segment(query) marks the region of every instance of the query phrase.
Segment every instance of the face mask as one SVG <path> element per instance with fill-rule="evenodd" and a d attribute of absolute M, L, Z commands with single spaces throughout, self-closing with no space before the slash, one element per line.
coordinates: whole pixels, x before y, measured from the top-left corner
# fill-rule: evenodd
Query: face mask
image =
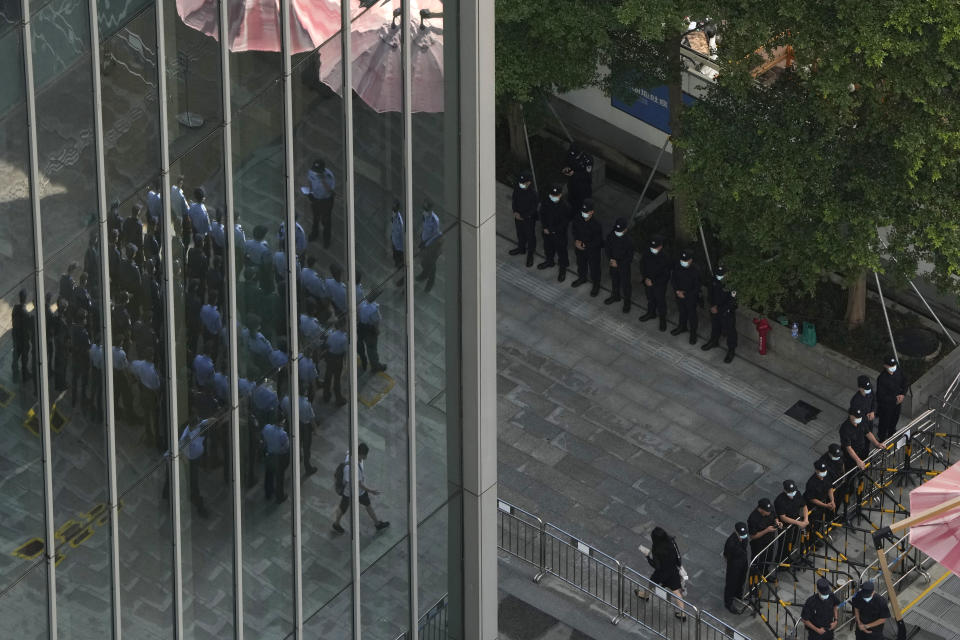
<path fill-rule="evenodd" d="M 717 281 L 721 281 L 723 280 L 725 276 L 721 275 L 717 275 L 715 276 Z"/>
<path fill-rule="evenodd" d="M 897 366 L 895 365 L 893 366 L 887 367 L 888 372 L 891 374 L 892 374 L 897 371 Z"/>
<path fill-rule="evenodd" d="M 787 496 L 792 499 L 794 497 L 797 495 L 797 491 L 793 491 L 788 493 L 787 492 Z"/>
<path fill-rule="evenodd" d="M 681 261 L 680 263 L 682 267 L 687 268 L 691 265 L 690 261 Z"/>
<path fill-rule="evenodd" d="M 821 592 L 820 596 L 821 600 L 828 600 L 831 594 L 830 593 L 822 594 Z"/>
<path fill-rule="evenodd" d="M 623 236 L 625 232 L 623 231 L 616 231 L 614 232 L 616 237 L 623 237 Z"/>
<path fill-rule="evenodd" d="M 657 255 L 660 251 L 660 249 L 651 247 L 650 250 L 650 251 L 653 255 Z"/>
<path fill-rule="evenodd" d="M 853 420 L 853 424 L 858 425 L 862 422 L 862 418 L 854 418 Z"/>
<path fill-rule="evenodd" d="M 864 596 L 863 599 L 865 602 L 869 602 L 872 600 L 873 596 L 872 594 L 868 597 L 869 596 Z"/>
<path fill-rule="evenodd" d="M 825 471 L 821 471 L 823 472 L 818 471 L 817 474 L 818 477 L 822 478 L 826 476 L 827 474 L 827 472 Z"/>
<path fill-rule="evenodd" d="M 865 389 L 864 391 L 864 395 L 868 395 L 872 393 L 872 389 Z"/>
<path fill-rule="evenodd" d="M 548 198 L 554 203 L 558 203 L 560 200 L 560 196 L 554 196 L 552 195 Z"/>
<path fill-rule="evenodd" d="M 841 458 L 841 456 L 831 456 L 831 459 L 835 461 L 839 461 Z"/>
<path fill-rule="evenodd" d="M 739 535 L 740 540 L 747 540 L 748 536 L 747 534 L 742 534 L 744 535 Z"/>
<path fill-rule="evenodd" d="M 529 183 L 521 183 L 520 185 L 519 183 L 519 188 L 523 190 L 527 189 L 529 185 Z"/>
<path fill-rule="evenodd" d="M 587 212 L 582 212 L 582 217 L 584 220 L 588 220 L 590 219 L 592 214 L 591 214 Z"/>

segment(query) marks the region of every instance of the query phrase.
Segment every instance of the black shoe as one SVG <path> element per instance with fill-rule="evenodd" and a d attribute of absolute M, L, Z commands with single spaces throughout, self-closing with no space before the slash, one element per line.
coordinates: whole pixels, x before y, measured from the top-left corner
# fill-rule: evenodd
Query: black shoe
<path fill-rule="evenodd" d="M 326 391 L 322 394 L 322 401 L 325 402 L 329 402 L 331 396 L 330 392 Z"/>
<path fill-rule="evenodd" d="M 365 361 L 361 361 L 359 368 L 360 371 L 366 371 L 367 367 L 367 362 Z"/>
<path fill-rule="evenodd" d="M 338 406 L 342 406 L 347 404 L 347 399 L 340 397 L 341 398 L 337 398 L 336 403 Z"/>
<path fill-rule="evenodd" d="M 565 281 L 566 274 L 566 270 L 564 269 L 560 269 L 559 271 L 557 280 L 561 283 Z"/>
<path fill-rule="evenodd" d="M 735 349 L 733 348 L 729 348 L 725 356 L 723 361 L 728 364 L 733 361 L 733 360 L 735 356 Z"/>
<path fill-rule="evenodd" d="M 590 297 L 595 297 L 599 294 L 600 288 L 599 284 L 594 284 L 590 292 Z"/>
<path fill-rule="evenodd" d="M 318 469 L 310 464 L 306 464 L 304 468 L 304 475 L 307 476 L 314 474 Z"/>
<path fill-rule="evenodd" d="M 428 280 L 424 289 L 425 292 L 430 292 L 432 289 L 434 284 L 434 280 Z"/>
<path fill-rule="evenodd" d="M 405 279 L 404 277 L 401 277 L 395 281 L 395 287 L 399 287 L 403 286 Z"/>
<path fill-rule="evenodd" d="M 375 528 L 379 531 L 384 529 L 390 526 L 390 523 L 387 521 L 380 521 L 376 523 Z"/>
<path fill-rule="evenodd" d="M 419 273 L 416 277 L 415 275 L 415 280 L 418 281 L 422 281 L 426 279 L 427 278 L 427 274 L 423 272 Z"/>
<path fill-rule="evenodd" d="M 339 535 L 344 533 L 344 531 L 345 531 L 343 527 L 337 523 L 333 523 L 332 525 L 332 529 L 335 533 Z"/>
<path fill-rule="evenodd" d="M 527 257 L 526 261 L 526 265 L 528 268 L 534 265 L 534 259 L 533 254 L 528 254 Z"/>
<path fill-rule="evenodd" d="M 620 301 L 621 298 L 617 296 L 612 295 L 610 296 L 604 300 L 604 305 L 609 305 L 614 303 Z"/>
<path fill-rule="evenodd" d="M 198 505 L 197 510 L 198 517 L 202 519 L 207 519 L 209 516 L 209 512 L 204 505 Z"/>
<path fill-rule="evenodd" d="M 555 265 L 556 264 L 552 261 L 546 261 L 542 262 L 537 265 L 537 269 L 541 270 L 549 268 Z"/>
<path fill-rule="evenodd" d="M 641 322 L 645 322 L 652 319 L 656 318 L 657 316 L 656 312 L 648 311 L 637 319 Z"/>
<path fill-rule="evenodd" d="M 689 344 L 694 345 L 697 343 L 697 334 L 691 331 L 689 339 Z"/>
<path fill-rule="evenodd" d="M 670 335 L 675 336 L 679 335 L 687 331 L 686 327 L 684 327 L 678 326 L 670 331 Z"/>
<path fill-rule="evenodd" d="M 515 247 L 509 251 L 509 255 L 519 255 L 525 253 L 525 249 L 523 249 L 519 247 Z"/>
<path fill-rule="evenodd" d="M 708 351 L 714 347 L 718 346 L 719 341 L 711 337 L 702 347 L 701 345 L 701 350 Z"/>
<path fill-rule="evenodd" d="M 286 501 L 287 497 L 286 493 L 285 495 L 279 496 L 276 499 L 276 504 L 281 504 Z"/>
<path fill-rule="evenodd" d="M 659 323 L 659 329 L 661 332 L 666 331 L 666 326 L 667 326 L 666 322 L 665 317 L 661 317 Z"/>
<path fill-rule="evenodd" d="M 630 312 L 631 308 L 631 304 L 629 300 L 628 300 L 626 301 L 625 301 L 622 307 L 622 313 L 627 314 Z"/>
<path fill-rule="evenodd" d="M 575 288 L 580 286 L 588 281 L 588 279 L 583 277 L 579 277 L 571 283 L 571 286 Z"/>
<path fill-rule="evenodd" d="M 378 364 L 371 369 L 371 372 L 375 374 L 378 373 L 385 371 L 387 369 L 387 365 L 383 364 Z"/>

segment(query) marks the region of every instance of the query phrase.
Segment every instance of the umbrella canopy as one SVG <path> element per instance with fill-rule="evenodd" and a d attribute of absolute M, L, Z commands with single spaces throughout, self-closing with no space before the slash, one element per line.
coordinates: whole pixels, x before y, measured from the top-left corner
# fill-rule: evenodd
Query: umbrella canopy
<path fill-rule="evenodd" d="M 240 0 L 229 3 L 230 50 L 235 52 L 252 51 L 281 51 L 282 37 L 280 19 L 280 0 Z M 292 53 L 300 53 L 313 50 L 339 31 L 341 26 L 340 0 L 291 0 L 291 43 Z M 218 0 L 176 0 L 178 14 L 187 26 L 219 39 L 218 14 Z M 345 1 L 344 6 L 353 5 L 352 15 L 357 15 L 361 9 L 360 5 Z"/>
<path fill-rule="evenodd" d="M 353 88 L 365 103 L 378 112 L 400 111 L 402 107 L 401 19 L 393 14 L 401 5 L 400 0 L 395 0 L 370 8 L 352 23 L 351 36 L 352 76 Z M 425 2 L 410 1 L 411 21 L 406 27 L 410 33 L 412 82 L 412 111 L 417 112 L 442 112 L 444 107 L 443 64 L 443 30 L 440 17 L 428 17 L 420 11 L 440 12 L 442 8 L 437 0 L 433 0 L 434 7 L 427 7 Z M 340 94 L 342 86 L 341 64 L 342 54 L 340 38 L 338 34 L 319 48 L 320 62 L 320 80 Z"/>
<path fill-rule="evenodd" d="M 960 574 L 960 508 L 956 508 L 928 521 L 912 525 L 910 529 L 910 543 L 955 573 Z M 960 496 L 960 462 L 952 466 L 931 480 L 924 483 L 910 492 L 910 505 L 911 513 L 919 513 L 935 507 Z"/>

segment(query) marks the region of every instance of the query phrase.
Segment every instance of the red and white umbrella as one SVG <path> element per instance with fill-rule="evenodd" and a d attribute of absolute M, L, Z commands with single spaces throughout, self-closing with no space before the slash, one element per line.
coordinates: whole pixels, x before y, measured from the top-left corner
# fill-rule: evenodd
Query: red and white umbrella
<path fill-rule="evenodd" d="M 282 37 L 280 19 L 280 0 L 223 0 L 229 2 L 230 50 L 235 52 L 252 51 L 281 51 Z M 291 0 L 290 22 L 292 54 L 313 51 L 341 29 L 341 0 Z M 187 26 L 219 39 L 218 0 L 176 0 L 178 14 Z M 351 16 L 358 15 L 361 10 L 359 4 L 345 0 L 342 4 L 346 7 L 353 6 Z"/>
<path fill-rule="evenodd" d="M 915 546 L 953 572 L 960 574 L 960 507 L 947 510 L 928 520 L 910 525 L 910 543 Z M 952 466 L 934 478 L 924 483 L 910 492 L 910 510 L 913 515 L 937 508 L 960 496 L 960 462 Z"/>
<path fill-rule="evenodd" d="M 402 107 L 402 76 L 400 0 L 391 0 L 371 7 L 352 22 L 351 35 L 352 76 L 353 88 L 364 102 L 377 112 L 400 111 Z M 409 31 L 411 45 L 412 97 L 412 112 L 442 112 L 444 107 L 442 6 L 438 0 L 409 0 L 411 20 L 406 27 Z M 320 47 L 320 80 L 340 94 L 342 86 L 342 47 L 339 34 Z"/>

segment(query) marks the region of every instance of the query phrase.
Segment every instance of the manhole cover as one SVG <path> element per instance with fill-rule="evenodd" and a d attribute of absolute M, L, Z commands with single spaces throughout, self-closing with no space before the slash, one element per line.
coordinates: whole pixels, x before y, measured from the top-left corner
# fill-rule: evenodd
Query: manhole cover
<path fill-rule="evenodd" d="M 759 463 L 731 449 L 725 449 L 701 470 L 700 475 L 704 478 L 716 484 L 733 493 L 740 494 L 751 484 L 766 472 L 766 468 Z"/>
<path fill-rule="evenodd" d="M 815 419 L 821 411 L 820 409 L 801 400 L 802 401 L 798 401 L 785 412 L 786 415 L 797 420 L 802 423 L 805 424 Z"/>
<path fill-rule="evenodd" d="M 895 332 L 894 337 L 898 351 L 904 355 L 914 358 L 932 359 L 938 355 L 940 348 L 940 340 L 938 335 L 932 330 L 922 327 L 908 327 Z"/>

